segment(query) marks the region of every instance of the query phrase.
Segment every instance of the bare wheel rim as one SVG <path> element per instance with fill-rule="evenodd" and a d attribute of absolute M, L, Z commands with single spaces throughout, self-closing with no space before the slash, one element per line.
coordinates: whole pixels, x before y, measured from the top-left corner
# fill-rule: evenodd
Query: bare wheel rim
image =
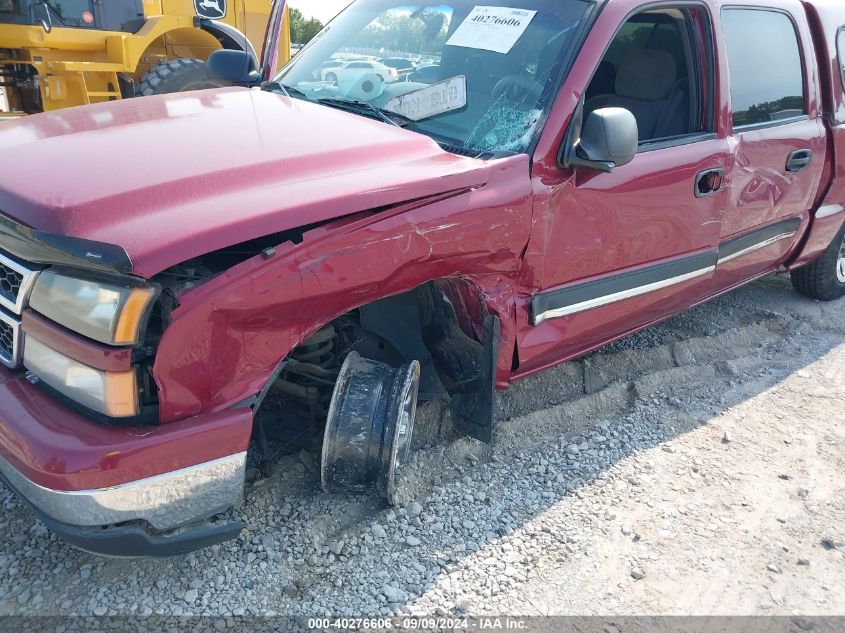
<path fill-rule="evenodd" d="M 840 246 L 837 263 L 836 266 L 837 278 L 840 283 L 845 283 L 845 237 L 844 235 L 842 243 Z"/>
<path fill-rule="evenodd" d="M 414 377 L 403 393 L 399 419 L 397 423 L 397 448 L 396 467 L 401 466 L 407 458 L 410 451 L 410 447 L 413 434 L 414 424 L 417 405 L 419 376 L 418 372 L 414 372 Z"/>
<path fill-rule="evenodd" d="M 389 464 L 387 466 L 386 476 L 382 481 L 380 493 L 387 499 L 390 504 L 396 504 L 397 476 L 397 471 L 408 457 L 412 440 L 418 399 L 418 394 L 420 379 L 420 366 L 418 361 L 414 361 L 409 365 L 405 365 L 403 369 L 407 368 L 399 394 L 399 399 L 393 439 L 390 448 Z"/>

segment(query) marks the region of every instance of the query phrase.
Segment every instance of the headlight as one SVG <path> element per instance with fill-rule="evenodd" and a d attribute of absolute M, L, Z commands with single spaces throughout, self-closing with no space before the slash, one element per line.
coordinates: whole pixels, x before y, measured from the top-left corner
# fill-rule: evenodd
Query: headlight
<path fill-rule="evenodd" d="M 111 417 L 127 417 L 137 415 L 139 411 L 137 382 L 134 370 L 125 372 L 107 372 L 95 369 L 70 358 L 47 346 L 28 335 L 24 342 L 24 365 L 42 381 L 57 391 L 88 408 Z"/>
<path fill-rule="evenodd" d="M 112 345 L 137 345 L 140 341 L 149 308 L 157 292 L 153 287 L 144 285 L 121 285 L 112 282 L 83 280 L 47 270 L 40 274 L 33 289 L 30 300 L 31 307 L 46 317 L 74 331 L 97 341 Z"/>

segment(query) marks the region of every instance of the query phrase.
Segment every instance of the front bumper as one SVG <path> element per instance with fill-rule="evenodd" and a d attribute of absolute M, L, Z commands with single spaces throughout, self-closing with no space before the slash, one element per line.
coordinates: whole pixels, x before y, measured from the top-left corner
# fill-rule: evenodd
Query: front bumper
<path fill-rule="evenodd" d="M 113 525 L 130 521 L 144 521 L 157 530 L 170 530 L 215 515 L 241 503 L 244 484 L 246 453 L 242 452 L 198 465 L 152 477 L 106 488 L 72 491 L 55 490 L 41 486 L 26 478 L 7 461 L 0 457 L 0 474 L 18 494 L 45 515 L 58 522 L 84 527 Z"/>
<path fill-rule="evenodd" d="M 97 555 L 124 558 L 161 558 L 180 555 L 229 540 L 237 537 L 243 528 L 241 521 L 209 522 L 200 522 L 161 534 L 150 531 L 146 526 L 135 523 L 110 526 L 81 526 L 59 521 L 44 512 L 14 486 L 10 480 L 0 473 L 0 480 L 4 481 L 19 498 L 31 508 L 34 513 L 49 529 L 57 534 L 72 546 Z"/>
<path fill-rule="evenodd" d="M 240 523 L 212 524 L 205 520 L 240 504 L 243 493 L 247 450 L 252 424 L 252 414 L 249 408 L 214 413 L 155 427 L 110 427 L 98 425 L 62 406 L 19 373 L 0 368 L 0 475 L 49 527 L 82 549 L 115 556 L 167 556 L 237 536 Z"/>

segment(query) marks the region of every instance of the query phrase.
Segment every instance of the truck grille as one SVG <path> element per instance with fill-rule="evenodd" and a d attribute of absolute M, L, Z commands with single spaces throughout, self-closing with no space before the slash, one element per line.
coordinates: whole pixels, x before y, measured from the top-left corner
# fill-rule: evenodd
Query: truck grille
<path fill-rule="evenodd" d="M 20 335 L 20 322 L 0 311 L 0 362 L 9 367 L 14 368 L 19 364 L 20 358 L 19 333 Z"/>
<path fill-rule="evenodd" d="M 20 316 L 26 306 L 30 292 L 39 271 L 11 258 L 0 251 L 0 363 L 12 368 L 17 367 L 20 363 Z"/>
<path fill-rule="evenodd" d="M 23 277 L 21 273 L 0 263 L 0 291 L 7 300 L 12 303 L 16 303 Z"/>
<path fill-rule="evenodd" d="M 0 304 L 15 314 L 21 314 L 30 289 L 35 280 L 38 271 L 12 259 L 0 252 Z"/>

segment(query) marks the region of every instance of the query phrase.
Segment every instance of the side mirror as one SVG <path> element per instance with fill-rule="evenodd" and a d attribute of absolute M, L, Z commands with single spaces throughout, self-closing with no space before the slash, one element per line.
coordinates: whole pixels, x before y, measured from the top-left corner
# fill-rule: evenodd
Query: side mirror
<path fill-rule="evenodd" d="M 256 85 L 260 84 L 260 76 L 253 57 L 245 51 L 224 49 L 212 52 L 207 61 L 207 68 L 209 79 L 224 81 L 235 84 Z"/>
<path fill-rule="evenodd" d="M 574 134 L 568 134 L 561 161 L 563 166 L 577 166 L 609 172 L 615 168 L 630 163 L 636 154 L 638 147 L 638 126 L 634 115 L 625 108 L 609 107 L 590 112 L 583 120 L 577 140 L 571 138 Z M 583 116 L 578 111 L 576 117 Z"/>

